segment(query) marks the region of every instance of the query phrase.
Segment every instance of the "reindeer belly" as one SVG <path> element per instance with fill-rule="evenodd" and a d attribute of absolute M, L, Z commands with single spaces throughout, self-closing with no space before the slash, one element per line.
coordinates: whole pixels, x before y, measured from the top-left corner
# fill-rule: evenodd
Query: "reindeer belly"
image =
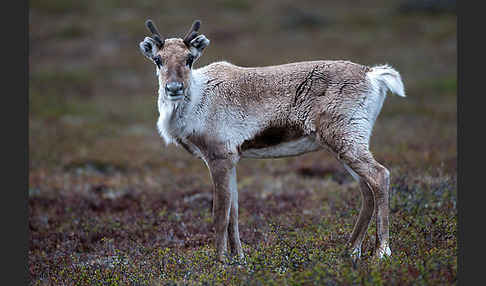
<path fill-rule="evenodd" d="M 320 149 L 320 145 L 315 142 L 314 136 L 311 136 L 304 133 L 302 129 L 296 126 L 277 127 L 273 126 L 269 126 L 256 135 L 254 138 L 245 141 L 240 147 L 240 153 L 242 158 L 273 158 L 294 156 Z"/>
<path fill-rule="evenodd" d="M 305 136 L 294 140 L 282 142 L 278 144 L 273 145 L 259 148 L 249 148 L 241 151 L 241 157 L 246 158 L 274 158 L 294 156 L 300 155 L 309 152 L 316 151 L 322 149 L 322 146 L 316 143 L 314 138 L 310 136 Z"/>
<path fill-rule="evenodd" d="M 270 127 L 265 129 L 250 140 L 245 141 L 240 147 L 240 153 L 242 158 L 274 158 L 294 156 L 321 149 L 321 146 L 315 142 L 314 136 L 306 135 L 304 133 L 300 128 L 294 127 Z"/>

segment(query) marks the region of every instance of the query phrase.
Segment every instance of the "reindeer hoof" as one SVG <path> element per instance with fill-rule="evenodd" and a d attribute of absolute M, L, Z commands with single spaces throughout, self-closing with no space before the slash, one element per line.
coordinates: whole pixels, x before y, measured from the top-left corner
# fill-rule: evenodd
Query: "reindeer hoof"
<path fill-rule="evenodd" d="M 351 251 L 350 257 L 351 256 L 352 258 L 356 258 L 359 259 L 361 256 L 361 248 L 357 247 L 355 248 Z"/>
<path fill-rule="evenodd" d="M 353 267 L 353 268 L 357 269 L 356 268 L 361 257 L 361 248 L 357 247 L 353 249 L 352 250 L 350 256 Z"/>
<path fill-rule="evenodd" d="M 388 245 L 384 244 L 386 245 L 381 246 L 376 249 L 375 250 L 374 256 L 375 258 L 380 260 L 386 257 L 390 257 L 391 255 L 391 250 Z"/>

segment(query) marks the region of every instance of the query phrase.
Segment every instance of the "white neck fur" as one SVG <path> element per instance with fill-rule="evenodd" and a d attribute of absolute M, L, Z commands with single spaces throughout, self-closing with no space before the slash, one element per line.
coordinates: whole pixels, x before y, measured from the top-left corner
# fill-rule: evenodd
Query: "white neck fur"
<path fill-rule="evenodd" d="M 200 104 L 205 90 L 206 77 L 200 69 L 190 71 L 190 85 L 186 92 L 186 96 L 181 100 L 175 101 L 168 100 L 159 75 L 158 105 L 159 117 L 157 124 L 158 131 L 167 145 L 172 143 L 177 144 L 176 138 L 184 138 L 192 133 L 196 133 L 200 130 L 202 130 L 207 112 L 207 106 Z M 160 73 L 157 69 L 157 75 Z"/>

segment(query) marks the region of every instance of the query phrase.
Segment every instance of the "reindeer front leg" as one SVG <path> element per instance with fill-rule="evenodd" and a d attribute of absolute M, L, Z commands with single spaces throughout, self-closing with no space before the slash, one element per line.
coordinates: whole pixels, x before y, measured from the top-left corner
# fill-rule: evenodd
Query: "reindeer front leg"
<path fill-rule="evenodd" d="M 237 255 L 238 258 L 243 259 L 244 256 L 239 236 L 238 219 L 238 198 L 237 183 L 236 168 L 235 166 L 231 169 L 230 180 L 231 206 L 230 209 L 230 219 L 228 228 L 229 242 L 230 250 L 232 255 Z"/>
<path fill-rule="evenodd" d="M 236 252 L 241 253 L 241 245 L 239 241 L 239 237 L 237 226 L 237 215 L 232 217 L 231 226 L 233 231 L 229 230 L 231 208 L 237 212 L 237 205 L 232 207 L 232 201 L 235 200 L 236 192 L 236 173 L 234 160 L 227 158 L 219 158 L 217 159 L 209 160 L 208 165 L 214 187 L 213 196 L 213 219 L 216 235 L 215 243 L 217 260 L 223 261 L 224 256 L 227 252 L 228 232 L 230 233 L 231 247 L 236 247 Z M 237 237 L 238 240 L 236 244 L 235 238 Z M 236 222 L 236 232 L 234 231 Z"/>

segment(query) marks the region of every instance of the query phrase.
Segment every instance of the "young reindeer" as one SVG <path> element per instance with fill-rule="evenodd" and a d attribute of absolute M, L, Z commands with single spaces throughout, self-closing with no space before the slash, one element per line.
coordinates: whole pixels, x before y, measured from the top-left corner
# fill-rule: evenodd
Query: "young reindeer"
<path fill-rule="evenodd" d="M 388 91 L 404 97 L 404 88 L 399 72 L 386 65 L 370 67 L 346 61 L 311 61 L 264 67 L 239 67 L 227 62 L 216 62 L 194 70 L 193 65 L 210 42 L 205 36 L 198 33 L 200 21 L 196 20 L 184 38 L 163 39 L 150 19 L 145 24 L 153 35 L 139 43 L 140 51 L 156 65 L 156 73 L 159 81 L 158 100 L 159 119 L 157 123 L 158 131 L 166 143 L 179 145 L 206 163 L 213 183 L 213 215 L 216 234 L 216 247 L 217 259 L 221 261 L 227 251 L 228 244 L 232 255 L 244 258 L 238 230 L 238 203 L 236 166 L 240 158 L 274 158 L 299 155 L 304 153 L 325 149 L 333 153 L 336 157 L 359 183 L 362 197 L 361 210 L 349 240 L 351 255 L 354 259 L 360 258 L 362 242 L 374 212 L 376 219 L 376 244 L 373 255 L 378 258 L 391 255 L 389 244 L 389 171 L 374 159 L 369 149 L 369 141 L 372 129 Z"/>

